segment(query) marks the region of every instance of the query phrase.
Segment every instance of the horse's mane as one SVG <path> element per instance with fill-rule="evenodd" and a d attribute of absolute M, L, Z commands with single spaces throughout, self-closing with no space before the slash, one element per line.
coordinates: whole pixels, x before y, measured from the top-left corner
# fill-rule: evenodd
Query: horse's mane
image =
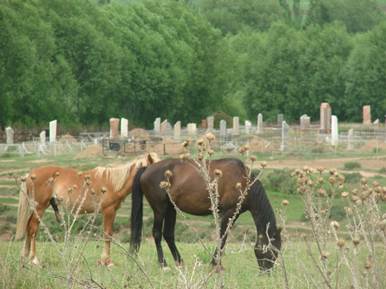
<path fill-rule="evenodd" d="M 255 201 L 258 205 L 259 210 L 258 212 L 259 216 L 259 220 L 262 227 L 263 228 L 260 229 L 265 230 L 266 225 L 269 223 L 269 231 L 276 228 L 276 220 L 275 216 L 274 211 L 269 200 L 264 188 L 260 180 L 257 180 L 252 186 L 251 190 L 255 189 L 256 195 L 255 193 L 255 198 L 254 203 Z M 251 180 L 253 180 L 255 176 L 252 176 Z"/>
<path fill-rule="evenodd" d="M 106 167 L 98 166 L 91 171 L 95 174 L 95 177 L 105 178 L 105 180 L 111 182 L 113 189 L 115 192 L 119 191 L 123 188 L 129 177 L 132 170 L 136 167 L 146 166 L 146 161 L 144 161 L 144 156 L 141 156 L 126 164 L 120 165 L 113 167 Z"/>

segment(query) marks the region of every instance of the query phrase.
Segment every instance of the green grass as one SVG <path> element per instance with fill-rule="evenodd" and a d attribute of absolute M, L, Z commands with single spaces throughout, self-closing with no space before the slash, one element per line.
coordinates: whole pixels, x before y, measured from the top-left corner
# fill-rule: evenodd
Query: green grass
<path fill-rule="evenodd" d="M 9 289 L 16 288 L 20 289 L 29 288 L 66 288 L 66 278 L 70 269 L 75 269 L 72 265 L 71 257 L 81 256 L 79 269 L 75 270 L 75 276 L 83 282 L 92 278 L 105 288 L 175 288 L 182 285 L 183 279 L 174 265 L 173 260 L 166 244 L 163 245 L 166 258 L 170 266 L 170 270 L 166 271 L 160 269 L 157 262 L 154 242 L 146 240 L 142 245 L 138 258 L 134 259 L 126 254 L 127 244 L 122 244 L 123 249 L 116 245 L 112 246 L 112 257 L 116 265 L 110 270 L 97 264 L 101 251 L 101 243 L 93 241 L 87 243 L 84 249 L 75 248 L 72 242 L 66 248 L 62 242 L 56 244 L 39 242 L 36 247 L 42 266 L 41 268 L 28 265 L 24 268 L 19 268 L 19 255 L 21 248 L 21 242 L 0 242 L 0 269 L 0 287 Z M 279 264 L 271 274 L 261 274 L 258 269 L 251 244 L 231 243 L 227 245 L 226 254 L 223 259 L 225 288 L 263 288 L 270 289 L 283 288 L 283 271 Z M 307 253 L 305 243 L 292 240 L 286 243 L 283 251 L 290 288 L 299 289 L 308 288 L 307 283 L 312 277 L 320 283 L 320 278 Z M 209 251 L 200 243 L 192 244 L 176 243 L 184 260 L 184 266 L 188 279 L 192 278 L 192 283 L 202 281 L 212 269 L 209 263 L 214 244 L 209 242 L 205 244 Z M 205 288 L 211 288 L 216 280 L 220 278 L 221 274 L 213 274 L 208 280 Z M 348 274 L 343 270 L 340 277 L 342 283 L 347 282 Z M 332 242 L 327 249 L 333 252 L 336 247 Z M 334 264 L 335 257 L 331 256 L 330 263 Z M 379 252 L 380 256 L 384 256 L 386 252 Z M 84 288 L 78 285 L 73 288 Z M 192 277 L 193 269 L 195 272 Z"/>

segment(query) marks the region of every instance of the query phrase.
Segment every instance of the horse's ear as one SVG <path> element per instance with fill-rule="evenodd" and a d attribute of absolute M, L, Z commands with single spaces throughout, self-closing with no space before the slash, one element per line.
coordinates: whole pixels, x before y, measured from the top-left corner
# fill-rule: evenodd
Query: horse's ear
<path fill-rule="evenodd" d="M 147 155 L 147 159 L 148 165 L 149 165 L 155 162 L 151 154 L 152 153 L 148 153 Z"/>

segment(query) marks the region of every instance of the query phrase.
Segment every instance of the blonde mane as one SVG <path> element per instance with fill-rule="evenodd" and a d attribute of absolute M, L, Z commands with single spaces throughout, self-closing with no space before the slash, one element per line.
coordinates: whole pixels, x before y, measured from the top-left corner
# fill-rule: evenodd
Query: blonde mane
<path fill-rule="evenodd" d="M 103 167 L 99 166 L 92 170 L 97 178 L 102 177 L 107 181 L 111 182 L 113 189 L 115 192 L 119 191 L 123 188 L 129 177 L 132 169 L 142 167 L 147 167 L 147 162 L 146 155 L 142 155 L 127 164 L 117 166 L 113 167 Z M 149 154 L 153 157 L 155 155 Z"/>

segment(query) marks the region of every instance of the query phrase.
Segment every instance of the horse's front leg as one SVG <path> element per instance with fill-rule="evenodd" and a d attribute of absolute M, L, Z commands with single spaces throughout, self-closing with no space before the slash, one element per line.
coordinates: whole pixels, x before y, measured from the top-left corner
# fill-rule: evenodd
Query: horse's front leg
<path fill-rule="evenodd" d="M 104 246 L 100 261 L 98 263 L 109 267 L 114 265 L 111 259 L 110 253 L 112 234 L 113 229 L 113 225 L 115 218 L 116 214 L 116 210 L 114 206 L 106 208 L 103 211 L 104 227 Z"/>
<path fill-rule="evenodd" d="M 227 239 L 227 236 L 229 232 L 226 231 L 228 227 L 230 220 L 234 215 L 235 214 L 235 210 L 231 209 L 225 212 L 222 216 L 221 220 L 220 233 L 220 238 L 219 242 L 220 244 L 216 249 L 212 259 L 212 264 L 216 269 L 218 271 L 224 270 L 221 264 L 221 259 L 223 254 L 223 250 Z M 237 219 L 239 215 L 237 215 L 233 222 Z"/>

